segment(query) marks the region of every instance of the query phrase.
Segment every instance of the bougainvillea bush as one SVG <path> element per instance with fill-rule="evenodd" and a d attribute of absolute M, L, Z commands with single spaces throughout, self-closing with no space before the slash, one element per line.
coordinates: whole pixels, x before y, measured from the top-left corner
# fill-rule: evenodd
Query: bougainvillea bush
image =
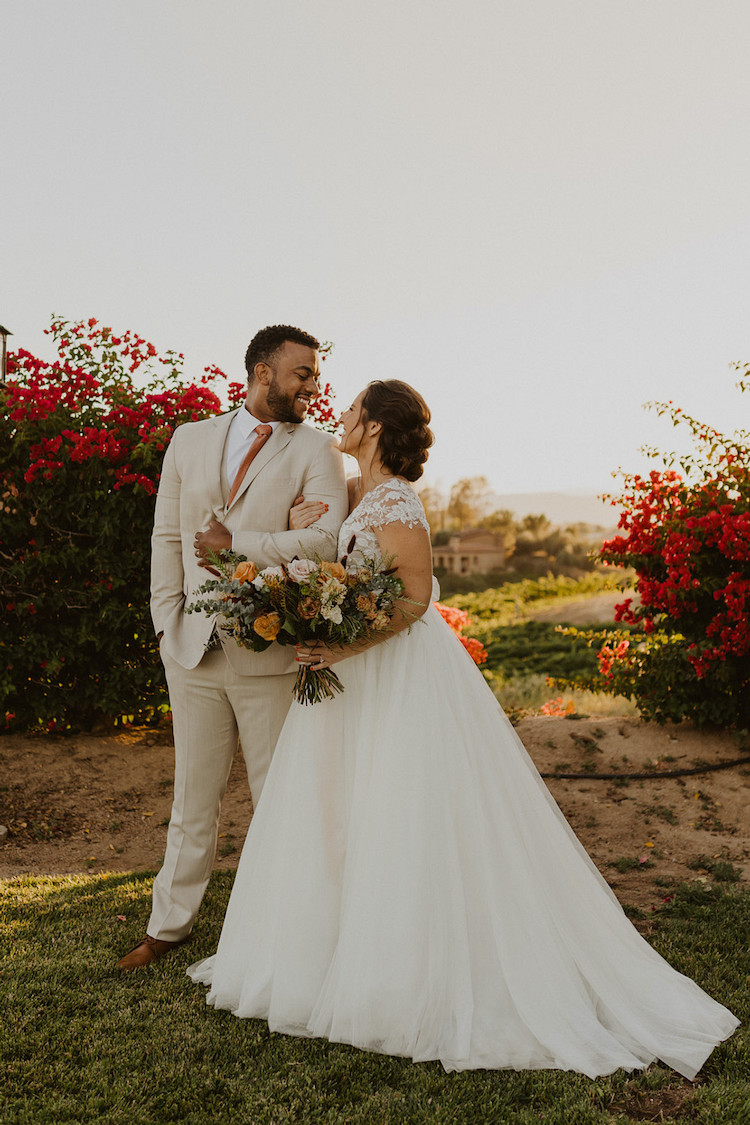
<path fill-rule="evenodd" d="M 472 620 L 464 610 L 438 602 L 434 602 L 435 607 L 452 630 L 456 634 L 471 658 L 478 665 L 486 663 L 488 654 L 483 644 L 476 638 L 464 634 L 464 630 L 470 627 Z"/>
<path fill-rule="evenodd" d="M 645 718 L 661 721 L 691 719 L 698 724 L 750 729 L 750 435 L 742 430 L 728 437 L 692 418 L 672 403 L 653 403 L 651 408 L 691 432 L 694 451 L 688 455 L 650 453 L 661 458 L 664 467 L 646 475 L 625 475 L 622 495 L 611 501 L 622 508 L 618 535 L 603 544 L 600 557 L 607 564 L 631 567 L 635 571 L 638 599 L 627 599 L 617 608 L 616 621 L 631 627 L 629 631 L 615 629 L 585 634 L 591 644 L 598 646 L 598 675 L 574 685 L 633 697 Z M 750 364 L 740 368 L 739 388 L 745 391 L 750 383 Z"/>
<path fill-rule="evenodd" d="M 207 367 L 197 383 L 184 382 L 182 355 L 171 351 L 159 356 L 155 347 L 132 331 L 117 335 L 94 320 L 72 323 L 55 317 L 49 331 L 56 345 L 58 359 L 48 363 L 21 349 L 9 357 L 7 386 L 0 396 L 0 729 L 87 729 L 100 720 L 149 720 L 167 708 L 165 687 L 149 612 L 149 555 L 155 496 L 164 450 L 176 425 L 214 415 L 243 401 L 246 383 L 230 382 L 217 367 Z M 310 416 L 329 430 L 334 424 L 328 386 Z"/>

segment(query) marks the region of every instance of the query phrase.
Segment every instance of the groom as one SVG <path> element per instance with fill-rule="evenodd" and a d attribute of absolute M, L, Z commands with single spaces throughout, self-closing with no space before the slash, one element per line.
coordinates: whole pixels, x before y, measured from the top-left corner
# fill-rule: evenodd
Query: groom
<path fill-rule="evenodd" d="M 257 805 L 277 738 L 290 704 L 295 672 L 293 650 L 274 645 L 261 654 L 240 647 L 203 614 L 183 612 L 207 577 L 209 553 L 230 548 L 254 561 L 260 569 L 299 557 L 335 558 L 338 529 L 346 515 L 347 495 L 342 458 L 329 435 L 302 424 L 311 401 L 319 394 L 319 342 L 298 328 L 283 325 L 264 328 L 252 340 L 245 356 L 249 389 L 243 407 L 228 414 L 178 426 L 165 455 L 157 499 L 152 544 L 151 609 L 167 680 L 173 717 L 175 752 L 175 788 L 164 863 L 154 883 L 152 911 L 145 938 L 117 964 L 120 969 L 131 970 L 151 963 L 188 938 L 211 872 L 216 848 L 220 803 L 240 736 L 253 802 Z M 289 509 L 299 495 L 329 505 L 319 521 L 302 531 L 288 531 Z"/>

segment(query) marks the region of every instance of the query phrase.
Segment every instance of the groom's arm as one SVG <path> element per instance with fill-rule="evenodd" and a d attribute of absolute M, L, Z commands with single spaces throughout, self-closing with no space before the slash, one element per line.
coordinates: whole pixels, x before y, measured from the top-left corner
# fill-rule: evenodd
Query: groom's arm
<path fill-rule="evenodd" d="M 347 490 L 342 456 L 332 443 L 325 443 L 307 469 L 301 490 L 308 501 L 320 501 L 328 505 L 328 511 L 313 525 L 305 529 L 274 532 L 244 530 L 235 530 L 233 536 L 233 548 L 235 552 L 245 555 L 261 568 L 286 562 L 295 557 L 335 559 L 339 528 L 346 517 L 348 509 Z"/>
<path fill-rule="evenodd" d="M 174 438 L 168 447 L 164 458 L 156 503 L 152 543 L 151 566 L 151 613 L 157 635 L 162 633 L 170 616 L 184 601 L 184 575 L 179 521 L 181 480 L 176 463 Z"/>

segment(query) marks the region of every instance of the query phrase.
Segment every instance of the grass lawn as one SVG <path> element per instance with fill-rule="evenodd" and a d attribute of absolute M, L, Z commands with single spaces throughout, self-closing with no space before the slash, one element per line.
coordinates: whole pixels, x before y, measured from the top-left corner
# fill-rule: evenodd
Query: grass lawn
<path fill-rule="evenodd" d="M 118 974 L 113 963 L 144 930 L 150 907 L 151 876 L 140 874 L 20 878 L 0 883 L 0 1055 L 0 1124 L 5 1125 L 61 1125 L 68 1122 L 100 1122 L 115 1125 L 230 1125 L 296 1122 L 383 1125 L 417 1122 L 574 1125 L 641 1120 L 750 1124 L 750 1053 L 745 1026 L 711 1056 L 695 1088 L 659 1065 L 633 1077 L 623 1072 L 598 1080 L 561 1072 L 471 1072 L 447 1075 L 438 1063 L 414 1065 L 405 1060 L 364 1053 L 350 1047 L 271 1034 L 261 1021 L 242 1021 L 205 1005 L 205 989 L 190 982 L 183 970 L 191 962 L 214 951 L 233 876 L 214 873 L 193 941 L 145 972 Z M 683 887 L 660 916 L 652 944 L 678 968 L 689 974 L 747 1023 L 750 1016 L 749 979 L 750 891 L 708 892 L 700 885 Z"/>

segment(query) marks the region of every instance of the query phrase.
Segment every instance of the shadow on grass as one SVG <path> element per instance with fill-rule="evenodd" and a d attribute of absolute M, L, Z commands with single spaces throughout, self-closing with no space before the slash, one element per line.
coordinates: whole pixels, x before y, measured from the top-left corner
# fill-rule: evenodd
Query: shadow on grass
<path fill-rule="evenodd" d="M 315 1122 L 337 1125 L 427 1122 L 580 1125 L 643 1120 L 646 1109 L 667 1121 L 743 1122 L 750 1102 L 749 1059 L 744 1028 L 713 1054 L 695 1088 L 659 1065 L 633 1077 L 622 1072 L 592 1081 L 580 1075 L 557 1072 L 478 1071 L 447 1075 L 438 1063 L 418 1064 L 323 1041 L 297 1039 L 271 1033 L 263 1021 L 242 1020 L 206 1007 L 204 988 L 193 985 L 185 975 L 186 966 L 215 950 L 233 878 L 232 872 L 213 875 L 193 940 L 145 971 L 122 975 L 114 968 L 117 959 L 141 937 L 148 919 L 153 873 L 16 878 L 0 885 L 0 986 L 3 996 L 0 1047 L 4 1076 L 0 1099 L 2 1125 L 56 1125 L 89 1122 L 135 1125 Z M 653 944 L 673 963 L 746 1020 L 750 892 L 709 893 L 692 885 L 678 890 L 671 905 L 658 917 Z"/>

